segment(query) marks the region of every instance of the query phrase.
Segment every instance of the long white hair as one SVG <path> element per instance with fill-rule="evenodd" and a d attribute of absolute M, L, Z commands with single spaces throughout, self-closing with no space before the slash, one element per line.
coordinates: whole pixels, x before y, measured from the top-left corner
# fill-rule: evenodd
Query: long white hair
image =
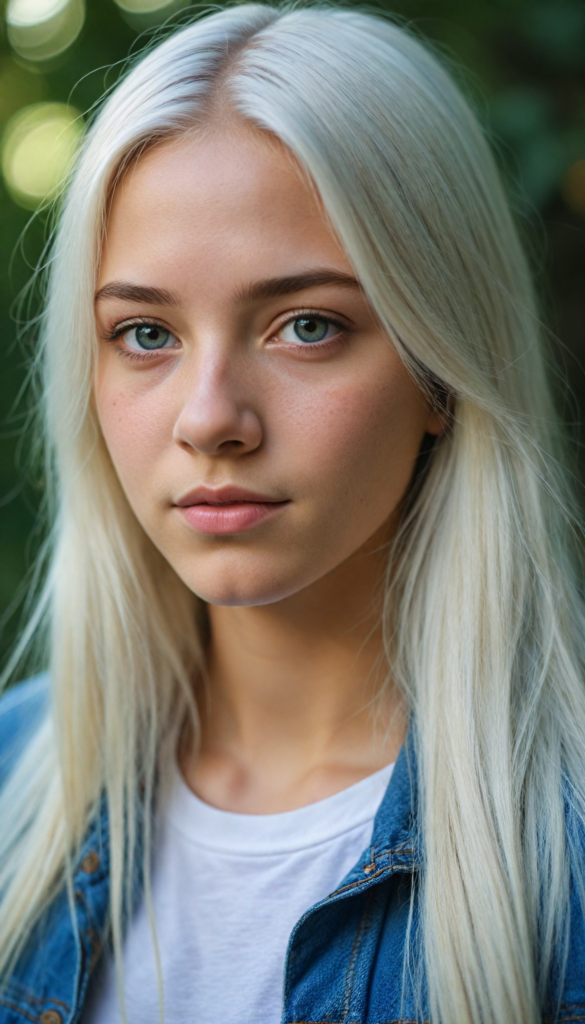
<path fill-rule="evenodd" d="M 109 197 L 125 167 L 146 148 L 181 134 L 201 130 L 227 105 L 234 115 L 281 140 L 305 169 L 382 325 L 414 377 L 432 400 L 450 407 L 450 425 L 433 449 L 403 518 L 389 561 L 385 624 L 389 670 L 402 689 L 415 732 L 424 856 L 421 890 L 423 954 L 433 1024 L 534 1024 L 541 1019 L 552 955 L 566 948 L 570 877 L 581 872 L 565 810 L 585 820 L 585 619 L 577 569 L 576 519 L 549 392 L 540 325 L 530 275 L 488 146 L 469 107 L 441 64 L 419 41 L 384 17 L 323 5 L 302 8 L 244 4 L 202 17 L 171 35 L 132 67 L 93 120 L 66 195 L 52 252 L 47 303 L 42 332 L 45 418 L 50 474 L 55 482 L 54 548 L 47 586 L 31 630 L 50 622 L 51 710 L 2 795 L 0 968 L 6 972 L 42 909 L 63 881 L 102 792 L 107 794 L 111 831 L 111 925 L 118 962 L 135 839 L 136 806 L 143 792 L 148 805 L 158 762 L 192 705 L 192 680 L 204 659 L 204 610 L 148 540 L 127 504 L 101 436 L 92 397 L 96 347 L 93 298 Z"/>

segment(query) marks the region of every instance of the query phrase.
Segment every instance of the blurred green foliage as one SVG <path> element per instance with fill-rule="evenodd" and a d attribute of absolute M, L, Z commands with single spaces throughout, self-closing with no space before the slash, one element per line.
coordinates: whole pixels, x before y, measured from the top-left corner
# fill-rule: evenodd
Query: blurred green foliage
<path fill-rule="evenodd" d="M 558 347 L 561 367 L 571 386 L 560 395 L 568 421 L 574 426 L 576 439 L 585 404 L 585 340 L 583 334 L 585 303 L 585 0 L 398 0 L 390 5 L 380 0 L 372 6 L 391 11 L 435 43 L 452 66 L 491 135 L 515 203 L 530 237 L 547 321 L 562 342 Z M 25 473 L 29 443 L 24 406 L 18 399 L 26 375 L 26 357 L 16 340 L 15 301 L 38 260 L 47 230 L 42 214 L 29 224 L 31 213 L 14 204 L 0 180 L 0 244 L 1 248 L 0 315 L 3 356 L 0 378 L 0 614 L 14 604 L 39 544 L 38 511 L 41 488 Z M 76 41 L 64 53 L 44 64 L 27 61 L 12 50 L 4 22 L 0 30 L 0 131 L 17 110 L 40 101 L 68 102 L 86 112 L 115 78 L 119 64 L 174 7 L 168 6 L 148 19 L 123 13 L 112 0 L 89 0 L 84 26 Z M 19 614 L 5 615 L 0 647 L 3 661 L 19 625 Z"/>

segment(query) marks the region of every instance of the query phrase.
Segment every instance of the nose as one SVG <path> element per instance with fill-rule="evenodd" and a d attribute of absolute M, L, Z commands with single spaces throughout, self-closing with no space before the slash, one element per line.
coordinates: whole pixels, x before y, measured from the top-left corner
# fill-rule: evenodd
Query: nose
<path fill-rule="evenodd" d="M 199 359 L 188 380 L 186 397 L 175 424 L 173 435 L 175 442 L 182 448 L 208 455 L 229 454 L 245 454 L 258 448 L 262 441 L 263 432 L 260 417 L 254 406 L 251 395 L 246 394 L 245 379 L 242 373 L 238 374 L 235 366 L 229 366 L 227 360 L 209 356 Z"/>

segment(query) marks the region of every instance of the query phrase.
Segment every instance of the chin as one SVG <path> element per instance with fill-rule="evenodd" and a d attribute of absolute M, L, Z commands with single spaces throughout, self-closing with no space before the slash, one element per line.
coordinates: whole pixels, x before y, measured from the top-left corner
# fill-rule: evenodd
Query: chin
<path fill-rule="evenodd" d="M 272 604 L 289 597 L 314 581 L 315 575 L 307 568 L 306 573 L 269 565 L 261 559 L 257 559 L 253 563 L 211 566 L 203 573 L 201 564 L 197 566 L 197 571 L 179 571 L 179 567 L 175 565 L 175 569 L 189 589 L 208 604 L 229 607 L 246 607 Z"/>
<path fill-rule="evenodd" d="M 252 607 L 273 604 L 290 596 L 302 587 L 297 588 L 277 587 L 247 587 L 239 581 L 234 581 L 232 586 L 227 583 L 221 587 L 211 583 L 207 586 L 197 581 L 183 580 L 191 590 L 207 604 L 226 607 Z"/>

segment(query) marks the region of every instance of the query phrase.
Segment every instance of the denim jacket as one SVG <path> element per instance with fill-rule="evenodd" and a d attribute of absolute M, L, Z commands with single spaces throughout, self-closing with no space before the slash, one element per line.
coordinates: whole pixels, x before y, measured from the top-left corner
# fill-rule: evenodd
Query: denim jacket
<path fill-rule="evenodd" d="M 413 983 L 403 985 L 403 965 L 412 886 L 414 893 L 411 934 L 415 941 L 418 924 L 417 882 L 421 853 L 413 841 L 416 800 L 416 769 L 411 739 L 406 739 L 375 820 L 372 842 L 337 889 L 303 914 L 290 936 L 283 980 L 283 1024 L 413 1024 L 416 1015 Z M 33 933 L 7 985 L 0 992 L 0 1024 L 72 1024 L 82 1019 L 89 985 L 106 936 L 109 893 L 108 821 L 105 806 L 88 830 L 74 873 L 74 918 L 65 890 L 57 895 Z M 38 677 L 12 690 L 0 703 L 0 785 L 47 705 L 48 678 Z M 562 993 L 558 992 L 556 967 L 551 980 L 548 1008 L 543 1013 L 543 1023 L 566 1022 L 585 1024 L 585 924 L 576 893 L 572 893 L 570 950 Z M 424 980 L 418 994 L 420 1012 L 426 1016 Z"/>

